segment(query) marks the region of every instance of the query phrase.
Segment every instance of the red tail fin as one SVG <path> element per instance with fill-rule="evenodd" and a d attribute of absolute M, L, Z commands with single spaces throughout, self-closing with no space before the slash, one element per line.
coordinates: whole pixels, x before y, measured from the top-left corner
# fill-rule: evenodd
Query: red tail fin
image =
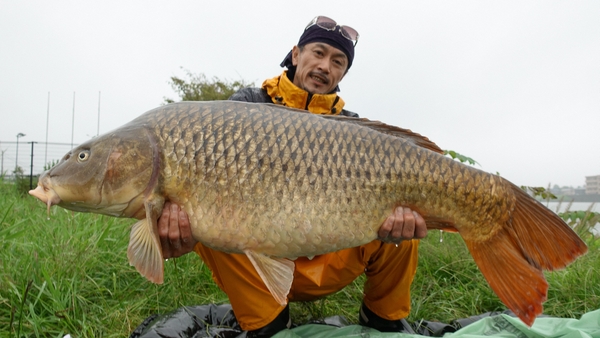
<path fill-rule="evenodd" d="M 492 288 L 505 305 L 515 313 L 525 323 L 531 327 L 537 315 L 541 314 L 543 309 L 542 304 L 546 299 L 548 285 L 541 270 L 552 270 L 562 268 L 587 251 L 586 245 L 568 225 L 557 215 L 533 199 L 519 188 L 513 185 L 514 192 L 517 197 L 516 207 L 513 212 L 512 219 L 492 238 L 485 242 L 475 242 L 464 239 L 479 268 Z"/>
<path fill-rule="evenodd" d="M 524 255 L 530 262 L 545 270 L 553 270 L 563 268 L 580 256 L 587 252 L 587 246 L 569 226 L 556 214 L 528 195 L 520 188 L 513 186 L 514 192 L 517 197 L 517 202 L 513 217 L 512 229 L 518 239 Z"/>

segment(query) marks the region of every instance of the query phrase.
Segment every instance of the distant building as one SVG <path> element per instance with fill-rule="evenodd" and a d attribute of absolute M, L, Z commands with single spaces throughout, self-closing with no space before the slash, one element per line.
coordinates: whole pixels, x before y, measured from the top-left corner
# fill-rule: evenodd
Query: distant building
<path fill-rule="evenodd" d="M 575 189 L 572 187 L 563 187 L 558 191 L 560 191 L 559 195 L 571 196 L 575 195 Z"/>
<path fill-rule="evenodd" d="M 586 187 L 585 185 L 586 190 L 586 194 L 589 195 L 591 194 L 600 195 L 600 175 L 597 175 L 593 176 L 586 176 Z"/>

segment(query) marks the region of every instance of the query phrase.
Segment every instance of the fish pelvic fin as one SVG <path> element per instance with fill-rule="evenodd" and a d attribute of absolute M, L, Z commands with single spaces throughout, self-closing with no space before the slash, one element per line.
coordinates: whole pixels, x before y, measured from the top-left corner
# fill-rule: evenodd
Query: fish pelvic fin
<path fill-rule="evenodd" d="M 127 253 L 130 264 L 136 268 L 139 273 L 153 283 L 162 284 L 164 279 L 164 262 L 158 232 L 157 220 L 162 211 L 164 203 L 164 198 L 156 196 L 147 199 L 145 203 L 146 214 L 146 218 L 139 221 L 133 225 L 130 235 L 130 239 Z"/>
<path fill-rule="evenodd" d="M 244 252 L 247 256 L 259 274 L 276 301 L 283 306 L 287 304 L 287 298 L 293 281 L 294 263 L 288 259 L 280 258 L 274 258 L 249 250 L 245 250 Z"/>

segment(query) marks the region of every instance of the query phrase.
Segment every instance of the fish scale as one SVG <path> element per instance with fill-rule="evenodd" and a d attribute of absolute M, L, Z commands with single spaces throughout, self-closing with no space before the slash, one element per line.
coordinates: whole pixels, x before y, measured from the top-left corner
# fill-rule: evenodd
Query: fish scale
<path fill-rule="evenodd" d="M 179 204 L 189 217 L 194 238 L 209 247 L 227 252 L 246 254 L 277 301 L 285 305 L 293 277 L 293 259 L 302 256 L 313 256 L 367 243 L 377 238 L 377 230 L 397 206 L 409 207 L 423 215 L 428 228 L 459 232 L 480 270 L 500 299 L 529 326 L 541 311 L 548 287 L 542 271 L 562 268 L 587 251 L 587 247 L 562 219 L 507 180 L 463 164 L 442 155 L 440 149 L 428 139 L 410 131 L 378 122 L 340 116 L 322 116 L 278 106 L 224 101 L 220 102 L 184 102 L 160 107 L 142 115 L 120 128 L 91 140 L 74 149 L 55 166 L 40 177 L 38 188 L 29 192 L 50 206 L 55 204 L 71 210 L 137 218 L 130 236 L 128 258 L 141 274 L 155 283 L 163 282 L 163 263 L 156 222 L 166 201 Z"/>
<path fill-rule="evenodd" d="M 240 232 L 239 237 L 254 237 L 258 243 L 264 240 L 266 229 L 276 228 L 285 232 L 292 217 L 278 213 L 279 205 L 303 203 L 292 214 L 305 221 L 309 233 L 316 223 L 332 224 L 328 219 L 323 223 L 320 215 L 329 215 L 336 209 L 342 218 L 337 222 L 350 222 L 364 225 L 353 230 L 357 232 L 348 243 L 322 243 L 326 247 L 314 246 L 307 252 L 312 255 L 357 245 L 355 240 L 376 239 L 376 228 L 399 201 L 416 205 L 424 196 L 441 195 L 431 191 L 430 179 L 431 167 L 438 168 L 441 157 L 433 164 L 421 152 L 428 151 L 390 141 L 391 136 L 371 132 L 356 125 L 344 125 L 340 133 L 325 132 L 332 129 L 330 121 L 306 115 L 298 119 L 302 123 L 293 123 L 274 112 L 262 109 L 259 113 L 235 110 L 228 115 L 208 113 L 185 123 L 200 124 L 205 132 L 192 148 L 198 150 L 188 153 L 182 143 L 194 141 L 179 128 L 178 118 L 174 114 L 160 131 L 159 138 L 177 137 L 178 133 L 182 137 L 174 142 L 173 157 L 165 156 L 175 176 L 183 178 L 183 182 L 171 182 L 177 186 L 196 186 L 197 182 L 217 182 L 229 199 L 228 204 L 217 206 L 217 198 L 224 194 L 194 194 L 201 200 L 189 201 L 190 205 L 210 204 L 210 213 L 193 213 L 202 216 L 195 222 L 206 224 L 197 231 L 203 233 L 222 217 L 223 211 L 235 204 L 245 204 L 240 215 L 248 215 L 240 221 L 252 224 L 253 233 Z M 289 252 L 290 243 L 283 243 L 279 252 L 269 243 L 268 255 L 296 257 L 306 253 L 307 247 L 300 248 L 301 252 Z M 208 245 L 221 250 L 238 252 L 244 248 L 219 247 L 219 238 L 209 238 Z M 381 153 L 385 157 L 379 166 L 365 154 Z M 436 206 L 429 197 L 423 212 Z M 239 159 L 245 159 L 246 170 L 240 173 Z M 271 194 L 257 193 L 270 190 L 281 199 L 273 200 Z M 189 174 L 206 172 L 206 177 Z M 402 181 L 413 182 L 400 187 Z M 208 202 L 206 197 L 211 195 L 214 201 Z M 182 203 L 188 202 L 179 194 Z M 331 162 L 325 161 L 324 157 L 332 158 Z M 339 206 L 341 200 L 347 206 Z M 225 221 L 224 228 L 230 229 Z M 159 121 L 162 114 L 156 114 Z M 373 200 L 374 204 L 363 201 Z M 403 168 L 395 172 L 393 168 Z M 365 219 L 355 219 L 363 215 Z M 339 212 L 340 207 L 347 211 Z M 254 119 L 245 117 L 254 115 Z M 251 250 L 262 250 L 258 247 Z"/>

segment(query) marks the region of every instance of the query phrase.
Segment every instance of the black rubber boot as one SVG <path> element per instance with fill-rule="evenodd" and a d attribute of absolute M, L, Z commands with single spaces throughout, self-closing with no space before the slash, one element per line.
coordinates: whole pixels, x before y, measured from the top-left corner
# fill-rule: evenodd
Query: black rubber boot
<path fill-rule="evenodd" d="M 259 329 L 251 331 L 247 331 L 247 337 L 250 338 L 266 337 L 270 337 L 283 330 L 291 328 L 291 320 L 289 310 L 289 305 L 287 305 L 279 315 L 271 322 L 265 326 Z"/>
<path fill-rule="evenodd" d="M 381 332 L 399 332 L 406 333 L 415 334 L 415 332 L 410 325 L 405 319 L 393 320 L 388 320 L 380 317 L 374 313 L 363 303 L 361 306 L 359 314 L 359 321 L 360 325 L 369 327 L 377 330 Z"/>

